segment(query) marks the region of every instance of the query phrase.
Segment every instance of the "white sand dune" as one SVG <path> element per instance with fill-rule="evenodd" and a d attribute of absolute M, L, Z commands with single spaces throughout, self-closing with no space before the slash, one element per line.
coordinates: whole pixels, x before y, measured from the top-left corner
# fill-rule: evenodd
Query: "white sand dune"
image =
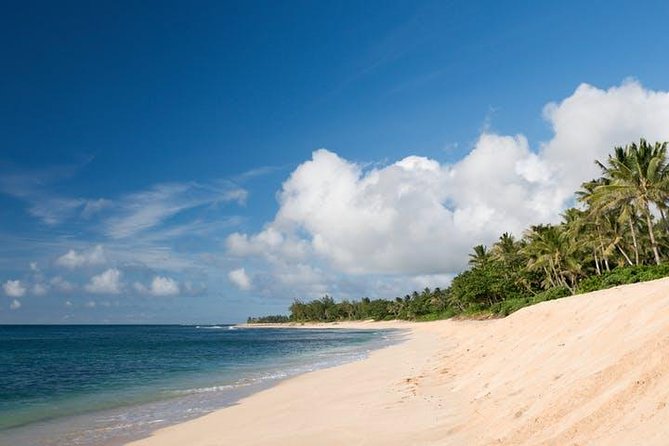
<path fill-rule="evenodd" d="M 520 311 L 504 319 L 483 321 L 442 321 L 430 323 L 382 323 L 372 325 L 409 328 L 408 341 L 373 353 L 365 360 L 299 376 L 204 417 L 158 431 L 151 437 L 131 444 L 137 446 L 332 445 L 669 445 L 669 278 L 543 303 Z M 368 326 L 364 324 L 339 324 L 340 328 Z"/>

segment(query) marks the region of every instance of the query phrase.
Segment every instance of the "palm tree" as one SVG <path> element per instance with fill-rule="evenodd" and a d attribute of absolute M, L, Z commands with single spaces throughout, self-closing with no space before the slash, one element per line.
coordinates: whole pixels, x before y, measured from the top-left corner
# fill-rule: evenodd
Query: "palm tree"
<path fill-rule="evenodd" d="M 468 262 L 470 266 L 475 267 L 480 267 L 485 265 L 489 261 L 491 256 L 485 245 L 476 245 L 473 249 L 473 253 L 469 254 L 469 258 L 470 258 Z"/>
<path fill-rule="evenodd" d="M 630 205 L 623 205 L 621 209 L 610 209 L 606 206 L 607 202 L 594 193 L 597 187 L 609 183 L 605 178 L 599 178 L 582 184 L 581 189 L 576 192 L 578 201 L 585 205 L 584 225 L 588 226 L 583 234 L 595 248 L 595 255 L 598 251 L 606 271 L 610 271 L 609 259 L 617 249 L 629 265 L 634 265 L 622 244 L 626 241 L 624 225 L 629 229 L 632 241 L 632 249 L 635 259 L 635 263 L 639 265 L 639 252 L 638 247 L 636 225 Z"/>
<path fill-rule="evenodd" d="M 554 225 L 535 225 L 526 233 L 527 243 L 523 249 L 524 253 L 529 259 L 527 267 L 528 271 L 543 271 L 545 278 L 542 285 L 546 289 L 558 286 L 566 286 L 573 294 L 577 280 L 581 273 L 581 268 L 580 264 L 574 255 L 576 248 L 562 228 Z"/>
<path fill-rule="evenodd" d="M 507 265 L 512 265 L 518 256 L 519 250 L 516 240 L 510 233 L 506 232 L 500 236 L 500 238 L 493 246 L 491 253 L 491 257 Z"/>
<path fill-rule="evenodd" d="M 576 249 L 583 250 L 583 256 L 585 260 L 585 252 L 591 252 L 596 274 L 601 275 L 601 270 L 600 263 L 604 261 L 605 255 L 602 248 L 597 232 L 593 230 L 592 222 L 587 211 L 574 208 L 568 208 L 562 215 L 563 221 L 564 237 L 568 238 L 568 243 L 572 244 Z"/>
<path fill-rule="evenodd" d="M 638 253 L 637 241 L 633 221 L 636 215 L 643 215 L 648 230 L 651 247 L 656 264 L 660 264 L 660 255 L 653 228 L 653 219 L 651 211 L 651 204 L 663 208 L 669 194 L 669 170 L 666 159 L 667 143 L 656 143 L 652 146 L 642 139 L 638 145 L 634 143 L 624 147 L 615 147 L 613 155 L 609 155 L 606 165 L 596 160 L 597 165 L 602 169 L 605 181 L 593 190 L 593 200 L 600 211 L 604 212 L 614 209 L 620 210 L 622 216 L 626 216 L 629 221 L 635 246 L 635 253 Z"/>
<path fill-rule="evenodd" d="M 617 263 L 621 266 L 626 263 L 630 266 L 634 265 L 626 250 L 629 249 L 629 238 L 627 236 L 626 228 L 612 212 L 599 218 L 601 223 L 599 230 L 603 235 L 602 238 L 607 240 L 607 243 L 602 245 L 602 248 L 606 254 L 606 258 L 612 256 L 615 251 L 619 252 L 623 259 Z M 638 251 L 634 244 L 632 244 L 631 248 L 636 258 L 638 258 Z M 634 230 L 630 233 L 635 234 Z M 633 243 L 637 240 L 633 239 Z M 607 269 L 608 272 L 608 264 Z"/>

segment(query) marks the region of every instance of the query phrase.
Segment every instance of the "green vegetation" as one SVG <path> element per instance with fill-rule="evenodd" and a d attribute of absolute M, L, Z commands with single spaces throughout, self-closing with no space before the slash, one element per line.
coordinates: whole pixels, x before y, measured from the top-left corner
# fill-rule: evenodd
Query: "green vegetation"
<path fill-rule="evenodd" d="M 307 303 L 295 299 L 290 308 L 290 316 L 271 316 L 263 318 L 249 318 L 249 322 L 269 322 L 280 319 L 301 322 L 376 319 L 430 320 L 457 316 L 505 316 L 526 306 L 575 294 L 669 276 L 669 264 L 661 263 L 669 254 L 669 226 L 666 217 L 669 201 L 669 167 L 667 163 L 667 143 L 648 144 L 643 138 L 639 143 L 616 148 L 605 162 L 596 161 L 602 172 L 601 177 L 585 183 L 577 193 L 578 206 L 566 210 L 560 223 L 531 226 L 518 241 L 512 234 L 504 233 L 490 249 L 482 245 L 475 246 L 469 260 L 469 269 L 456 276 L 448 289 L 428 289 L 391 300 L 380 299 L 336 302 L 328 296 Z"/>

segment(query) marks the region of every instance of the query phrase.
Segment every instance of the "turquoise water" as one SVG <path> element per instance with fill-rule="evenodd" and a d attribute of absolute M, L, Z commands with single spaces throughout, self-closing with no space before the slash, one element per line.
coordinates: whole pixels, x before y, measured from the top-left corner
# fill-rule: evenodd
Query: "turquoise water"
<path fill-rule="evenodd" d="M 245 394 L 251 393 L 289 376 L 362 358 L 372 349 L 387 345 L 397 338 L 397 334 L 386 330 L 270 329 L 239 328 L 223 326 L 0 326 L 0 444 L 24 445 L 103 445 L 116 444 L 148 434 L 152 430 L 206 413 L 229 404 Z"/>

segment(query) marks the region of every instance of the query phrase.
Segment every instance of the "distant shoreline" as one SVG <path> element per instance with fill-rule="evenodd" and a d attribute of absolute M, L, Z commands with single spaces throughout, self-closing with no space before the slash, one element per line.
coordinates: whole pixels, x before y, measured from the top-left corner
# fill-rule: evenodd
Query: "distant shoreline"
<path fill-rule="evenodd" d="M 247 323 L 235 324 L 234 327 L 245 328 L 297 328 L 310 329 L 323 328 L 356 329 L 368 329 L 372 330 L 381 329 L 387 329 L 410 328 L 416 322 L 398 320 L 384 321 L 364 320 L 366 321 L 345 321 L 323 322 L 297 322 L 275 323 Z"/>

